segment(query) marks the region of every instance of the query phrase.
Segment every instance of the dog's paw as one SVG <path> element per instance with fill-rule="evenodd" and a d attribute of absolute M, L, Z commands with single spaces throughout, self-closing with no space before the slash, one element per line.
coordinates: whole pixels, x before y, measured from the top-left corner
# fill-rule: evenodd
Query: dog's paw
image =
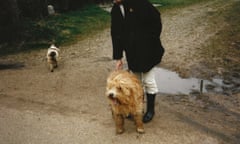
<path fill-rule="evenodd" d="M 144 134 L 145 132 L 143 128 L 137 128 L 137 132 L 141 134 Z"/>

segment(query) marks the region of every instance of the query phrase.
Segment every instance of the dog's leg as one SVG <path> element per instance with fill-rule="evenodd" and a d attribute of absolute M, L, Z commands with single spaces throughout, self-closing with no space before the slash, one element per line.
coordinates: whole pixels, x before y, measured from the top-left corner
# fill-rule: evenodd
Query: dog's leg
<path fill-rule="evenodd" d="M 57 68 L 58 66 L 57 60 L 54 60 L 54 68 Z"/>
<path fill-rule="evenodd" d="M 54 70 L 54 65 L 52 64 L 50 64 L 50 71 L 53 72 Z"/>
<path fill-rule="evenodd" d="M 57 68 L 58 67 L 58 63 L 56 62 L 55 68 Z"/>
<path fill-rule="evenodd" d="M 137 132 L 142 134 L 142 133 L 146 132 L 144 130 L 142 119 L 142 114 L 140 113 L 141 114 L 136 114 L 134 115 L 134 119 L 136 124 Z"/>
<path fill-rule="evenodd" d="M 116 126 L 116 133 L 118 134 L 122 134 L 124 131 L 123 124 L 124 126 L 124 120 L 123 116 L 118 114 L 114 114 L 114 118 Z"/>

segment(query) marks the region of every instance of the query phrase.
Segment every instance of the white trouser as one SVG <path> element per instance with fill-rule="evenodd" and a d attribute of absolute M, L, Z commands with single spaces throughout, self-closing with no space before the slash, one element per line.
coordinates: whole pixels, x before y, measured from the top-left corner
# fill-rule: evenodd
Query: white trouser
<path fill-rule="evenodd" d="M 142 83 L 144 88 L 145 92 L 149 94 L 156 94 L 158 92 L 158 88 L 156 83 L 154 71 L 154 68 L 151 69 L 151 70 L 145 73 L 133 72 L 138 78 Z"/>

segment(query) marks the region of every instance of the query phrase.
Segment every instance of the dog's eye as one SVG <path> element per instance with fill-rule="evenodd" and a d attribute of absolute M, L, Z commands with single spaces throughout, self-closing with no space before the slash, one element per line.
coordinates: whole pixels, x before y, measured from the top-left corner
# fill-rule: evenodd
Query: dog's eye
<path fill-rule="evenodd" d="M 116 88 L 119 90 L 123 90 L 122 89 L 120 86 Z"/>

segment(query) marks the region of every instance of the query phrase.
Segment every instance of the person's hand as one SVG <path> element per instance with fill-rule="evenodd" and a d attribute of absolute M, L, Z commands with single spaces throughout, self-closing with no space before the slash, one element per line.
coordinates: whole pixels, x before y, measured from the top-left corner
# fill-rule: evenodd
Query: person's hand
<path fill-rule="evenodd" d="M 122 2 L 122 0 L 114 0 L 113 2 L 117 4 L 121 4 Z"/>
<path fill-rule="evenodd" d="M 116 61 L 116 65 L 115 69 L 118 70 L 122 70 L 123 68 L 123 62 L 121 58 L 120 60 L 118 60 Z"/>

